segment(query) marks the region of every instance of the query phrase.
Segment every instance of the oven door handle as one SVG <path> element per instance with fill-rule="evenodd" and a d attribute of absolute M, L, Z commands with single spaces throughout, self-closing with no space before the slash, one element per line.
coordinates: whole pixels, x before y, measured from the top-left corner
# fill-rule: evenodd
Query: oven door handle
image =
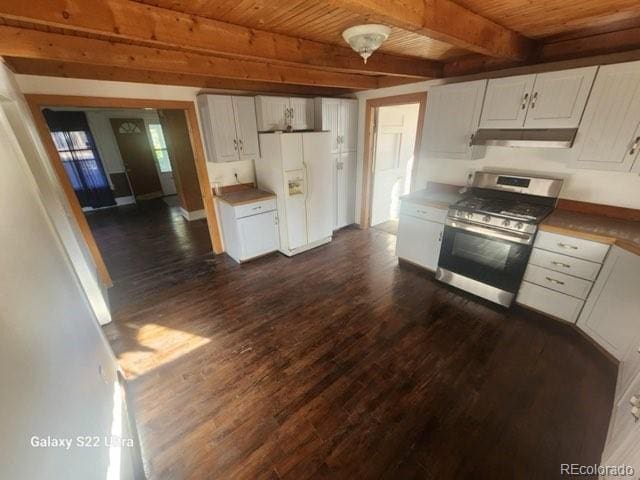
<path fill-rule="evenodd" d="M 502 230 L 486 227 L 448 218 L 445 220 L 445 225 L 454 228 L 462 230 L 481 234 L 517 243 L 528 245 L 532 243 L 533 237 L 532 235 L 523 233 L 509 232 Z"/>

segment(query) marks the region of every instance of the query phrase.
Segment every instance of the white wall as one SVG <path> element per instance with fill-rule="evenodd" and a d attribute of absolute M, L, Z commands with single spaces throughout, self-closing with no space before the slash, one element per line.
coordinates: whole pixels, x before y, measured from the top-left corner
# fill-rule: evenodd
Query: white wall
<path fill-rule="evenodd" d="M 21 91 L 26 94 L 45 94 L 68 95 L 152 99 L 173 100 L 195 102 L 196 96 L 200 93 L 219 93 L 221 90 L 211 90 L 192 87 L 159 85 L 125 82 L 120 82 L 36 76 L 32 75 L 16 75 L 17 81 Z M 219 163 L 207 162 L 210 183 L 221 182 L 225 185 L 231 185 L 236 183 L 234 172 L 238 174 L 241 183 L 255 182 L 254 168 L 252 161 L 238 161 L 240 162 Z M 226 94 L 236 93 L 240 94 L 248 92 L 236 91 L 222 91 Z"/>
<path fill-rule="evenodd" d="M 87 292 L 70 257 L 78 254 L 75 248 L 67 248 L 66 232 L 60 233 L 60 207 L 43 170 L 36 163 L 44 160 L 42 148 L 29 143 L 30 130 L 13 128 L 20 122 L 25 123 L 25 115 L 11 84 L 11 73 L 0 65 L 0 235 L 0 379 L 0 423 L 2 430 L 0 441 L 0 479 L 43 479 L 132 478 L 130 450 L 99 448 L 38 448 L 31 446 L 31 437 L 61 436 L 73 438 L 79 435 L 130 435 L 122 422 L 123 404 L 116 381 L 117 363 L 98 325 L 94 309 L 88 300 Z M 38 159 L 28 157 L 38 153 Z"/>
<path fill-rule="evenodd" d="M 552 175 L 563 178 L 565 182 L 560 197 L 575 200 L 640 209 L 640 175 L 632 173 L 608 172 L 568 168 L 568 161 L 574 152 L 570 150 L 510 148 L 504 147 L 488 147 L 484 159 L 466 161 L 436 158 L 427 158 L 423 150 L 418 161 L 415 189 L 425 188 L 427 180 L 464 186 L 467 173 L 471 170 L 495 169 Z M 433 80 L 387 88 L 356 93 L 359 100 L 359 113 L 357 174 L 356 221 L 359 221 L 361 203 L 365 109 L 367 99 L 427 91 L 432 87 L 446 82 L 442 80 Z M 465 80 L 480 78 L 478 74 Z M 462 81 L 466 79 L 460 78 L 448 81 Z M 572 65 L 561 64 L 564 69 Z M 429 107 L 427 98 L 427 115 Z"/>

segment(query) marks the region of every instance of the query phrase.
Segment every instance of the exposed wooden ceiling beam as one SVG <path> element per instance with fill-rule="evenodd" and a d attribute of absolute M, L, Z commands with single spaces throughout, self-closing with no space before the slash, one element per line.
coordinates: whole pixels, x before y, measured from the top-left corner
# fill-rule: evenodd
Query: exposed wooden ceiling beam
<path fill-rule="evenodd" d="M 358 89 L 377 89 L 377 77 L 271 64 L 263 62 L 217 57 L 173 50 L 167 50 L 80 37 L 5 26 L 0 26 L 0 55 L 4 56 L 50 60 L 164 72 L 266 82 L 322 86 Z"/>
<path fill-rule="evenodd" d="M 607 55 L 632 51 L 640 48 L 640 27 L 620 31 L 603 33 L 580 38 L 572 38 L 541 45 L 528 61 L 524 62 L 510 60 L 491 58 L 479 55 L 469 55 L 445 64 L 444 73 L 445 77 L 459 76 L 476 73 L 494 71 L 524 65 L 541 64 L 558 61 L 584 58 L 599 55 Z"/>
<path fill-rule="evenodd" d="M 202 53 L 267 60 L 283 63 L 378 75 L 394 75 L 430 78 L 440 76 L 443 64 L 423 59 L 415 59 L 378 53 L 365 64 L 356 53 L 349 49 L 260 30 L 251 29 L 219 21 L 125 0 L 3 0 L 0 4 L 0 16 L 10 19 L 104 35 L 115 38 L 144 42 L 158 46 L 196 50 Z"/>
<path fill-rule="evenodd" d="M 244 91 L 260 93 L 276 93 L 321 96 L 336 96 L 351 93 L 350 89 L 344 89 L 302 85 L 295 85 L 216 78 L 211 77 L 139 70 L 128 68 L 109 67 L 98 65 L 89 65 L 76 63 L 9 57 L 5 57 L 6 63 L 15 73 L 44 76 L 75 78 L 169 85 L 189 86 L 210 89 Z"/>
<path fill-rule="evenodd" d="M 512 59 L 526 59 L 534 47 L 533 41 L 486 18 L 472 12 L 450 0 L 319 0 L 333 7 L 345 9 L 357 14 L 366 16 L 370 21 L 394 26 L 421 34 L 474 52 L 493 57 Z"/>

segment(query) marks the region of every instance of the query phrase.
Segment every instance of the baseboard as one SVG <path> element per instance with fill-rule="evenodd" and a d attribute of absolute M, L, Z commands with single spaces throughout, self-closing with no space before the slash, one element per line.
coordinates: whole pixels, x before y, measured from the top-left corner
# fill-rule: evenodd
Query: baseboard
<path fill-rule="evenodd" d="M 115 200 L 117 205 L 119 206 L 123 205 L 134 204 L 135 202 L 135 197 L 133 196 L 125 196 L 121 197 L 116 197 Z"/>
<path fill-rule="evenodd" d="M 163 192 L 161 191 L 157 191 L 155 192 L 148 193 L 146 194 L 138 195 L 135 197 L 139 200 L 149 200 L 161 197 L 163 196 Z"/>
<path fill-rule="evenodd" d="M 180 207 L 180 209 L 181 213 L 186 220 L 191 221 L 202 219 L 207 217 L 204 209 L 189 211 L 187 210 L 182 207 Z"/>

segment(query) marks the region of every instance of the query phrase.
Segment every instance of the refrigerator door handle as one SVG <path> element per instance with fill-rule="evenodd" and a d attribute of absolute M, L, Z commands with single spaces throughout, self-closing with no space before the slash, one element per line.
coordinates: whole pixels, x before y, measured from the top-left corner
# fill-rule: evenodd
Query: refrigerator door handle
<path fill-rule="evenodd" d="M 304 195 L 305 201 L 305 203 L 308 199 L 309 191 L 310 189 L 309 176 L 307 163 L 303 161 L 302 163 L 304 170 L 305 191 Z"/>

